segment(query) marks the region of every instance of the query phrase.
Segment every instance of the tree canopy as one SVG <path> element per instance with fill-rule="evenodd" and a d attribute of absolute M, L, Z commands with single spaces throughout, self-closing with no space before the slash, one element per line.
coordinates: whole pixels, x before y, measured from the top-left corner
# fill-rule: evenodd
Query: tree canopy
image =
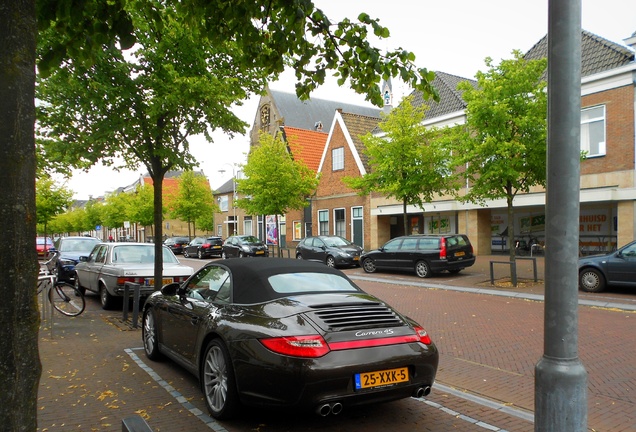
<path fill-rule="evenodd" d="M 197 221 L 203 221 L 208 222 L 206 228 L 210 227 L 209 221 L 210 217 L 205 216 L 212 216 L 214 212 L 212 191 L 207 180 L 203 175 L 191 171 L 187 171 L 180 175 L 178 186 L 176 193 L 170 200 L 170 213 L 172 217 L 187 222 L 188 226 L 188 236 L 191 238 L 196 236 Z"/>
<path fill-rule="evenodd" d="M 439 130 L 426 128 L 423 124 L 427 105 L 414 106 L 412 97 L 407 97 L 380 122 L 379 127 L 383 133 L 375 134 L 369 133 L 361 138 L 365 146 L 364 151 L 368 158 L 369 172 L 360 177 L 348 177 L 344 179 L 346 184 L 364 194 L 377 192 L 389 198 L 395 198 L 403 204 L 404 233 L 408 235 L 407 205 L 415 205 L 422 208 L 424 203 L 431 201 L 436 194 L 453 189 L 449 152 Z"/>
<path fill-rule="evenodd" d="M 301 209 L 309 205 L 307 199 L 314 194 L 318 185 L 318 176 L 301 161 L 294 160 L 285 143 L 278 137 L 267 134 L 260 134 L 258 145 L 253 149 L 248 156 L 247 164 L 243 167 L 244 179 L 237 179 L 237 194 L 242 197 L 237 200 L 236 205 L 243 209 L 249 214 L 272 215 L 281 215 L 286 213 L 290 210 Z"/>
<path fill-rule="evenodd" d="M 467 104 L 467 124 L 456 129 L 455 146 L 456 165 L 466 168 L 459 174 L 469 182 L 469 189 L 460 199 L 473 202 L 482 202 L 487 199 L 506 199 L 508 208 L 508 238 L 512 260 L 514 256 L 514 222 L 513 199 L 520 192 L 528 192 L 533 185 L 545 186 L 546 172 L 547 106 L 546 82 L 543 78 L 547 64 L 547 60 L 525 60 L 520 51 L 513 51 L 514 58 L 506 60 L 495 66 L 490 58 L 486 58 L 487 72 L 478 72 L 476 76 L 478 84 L 476 88 L 466 82 L 460 83 L 458 89 L 463 91 L 463 97 Z"/>

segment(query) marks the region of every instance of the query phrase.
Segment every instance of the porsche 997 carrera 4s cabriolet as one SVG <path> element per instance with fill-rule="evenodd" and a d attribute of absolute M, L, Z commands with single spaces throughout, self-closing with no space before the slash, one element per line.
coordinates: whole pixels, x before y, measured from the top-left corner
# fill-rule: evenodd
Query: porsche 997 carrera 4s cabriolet
<path fill-rule="evenodd" d="M 341 412 L 346 406 L 387 401 L 428 394 L 435 380 L 439 354 L 429 335 L 421 325 L 402 315 L 381 300 L 363 291 L 339 270 L 317 263 L 288 259 L 271 258 L 260 260 L 230 260 L 209 263 L 183 283 L 168 284 L 148 298 L 144 305 L 142 338 L 146 355 L 152 360 L 166 355 L 199 378 L 209 413 L 217 419 L 231 418 L 241 405 L 309 408 L 324 416 Z"/>

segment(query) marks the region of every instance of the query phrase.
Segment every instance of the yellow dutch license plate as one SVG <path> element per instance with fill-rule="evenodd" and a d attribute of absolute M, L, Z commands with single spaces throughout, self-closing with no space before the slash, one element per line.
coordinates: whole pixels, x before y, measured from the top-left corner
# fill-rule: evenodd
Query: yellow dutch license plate
<path fill-rule="evenodd" d="M 163 278 L 162 281 L 162 286 L 173 282 L 173 278 Z M 149 286 L 154 286 L 154 279 L 146 279 L 146 285 Z"/>
<path fill-rule="evenodd" d="M 465 252 L 463 251 L 459 251 L 461 252 L 456 252 L 455 255 L 457 257 L 466 255 L 465 254 Z"/>
<path fill-rule="evenodd" d="M 358 261 L 359 260 L 359 256 L 355 256 L 353 259 L 354 261 Z"/>
<path fill-rule="evenodd" d="M 407 367 L 357 374 L 354 377 L 356 390 L 394 385 L 409 381 L 408 371 Z"/>
<path fill-rule="evenodd" d="M 257 251 L 254 253 L 258 255 L 259 254 L 264 254 L 264 251 Z"/>

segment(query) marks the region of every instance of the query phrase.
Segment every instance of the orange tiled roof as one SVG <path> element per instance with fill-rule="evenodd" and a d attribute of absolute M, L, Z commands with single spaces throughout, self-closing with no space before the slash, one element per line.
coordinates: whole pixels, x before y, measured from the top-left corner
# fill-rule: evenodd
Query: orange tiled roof
<path fill-rule="evenodd" d="M 327 133 L 320 131 L 309 130 L 285 126 L 285 134 L 289 148 L 295 160 L 303 161 L 312 171 L 317 172 L 325 145 L 328 137 Z"/>

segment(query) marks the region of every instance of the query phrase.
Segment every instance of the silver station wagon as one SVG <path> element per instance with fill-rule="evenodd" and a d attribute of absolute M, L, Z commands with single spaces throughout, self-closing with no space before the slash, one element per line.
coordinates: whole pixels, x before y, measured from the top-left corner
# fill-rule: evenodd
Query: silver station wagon
<path fill-rule="evenodd" d="M 111 309 L 120 304 L 126 282 L 136 283 L 140 285 L 141 296 L 147 296 L 154 292 L 154 261 L 155 257 L 154 244 L 150 243 L 136 243 L 124 242 L 122 243 L 103 243 L 96 245 L 88 256 L 81 256 L 80 261 L 75 267 L 75 285 L 82 292 L 88 290 L 99 294 L 103 309 Z M 160 286 L 174 282 L 181 283 L 194 273 L 192 268 L 181 264 L 170 249 L 166 246 L 162 246 L 163 260 L 163 280 Z"/>

